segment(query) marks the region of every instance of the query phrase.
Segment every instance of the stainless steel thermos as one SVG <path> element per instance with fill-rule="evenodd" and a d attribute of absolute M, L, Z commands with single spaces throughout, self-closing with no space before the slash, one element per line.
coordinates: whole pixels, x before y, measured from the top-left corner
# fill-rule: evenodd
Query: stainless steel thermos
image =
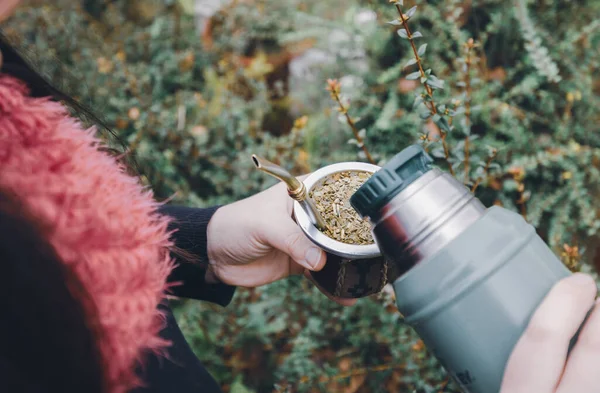
<path fill-rule="evenodd" d="M 392 279 L 398 309 L 408 324 L 416 331 L 427 347 L 453 377 L 466 393 L 498 393 L 505 367 L 513 348 L 525 329 L 531 316 L 554 284 L 571 273 L 537 234 L 534 228 L 518 214 L 497 206 L 486 208 L 461 182 L 432 166 L 432 160 L 420 146 L 413 145 L 400 152 L 370 178 L 351 198 L 351 205 L 364 217 L 369 218 L 377 245 L 384 257 L 396 267 L 397 276 Z"/>

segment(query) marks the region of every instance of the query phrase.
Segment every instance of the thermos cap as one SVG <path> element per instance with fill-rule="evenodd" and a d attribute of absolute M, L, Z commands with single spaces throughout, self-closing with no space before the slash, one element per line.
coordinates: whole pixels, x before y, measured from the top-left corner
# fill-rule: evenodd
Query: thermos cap
<path fill-rule="evenodd" d="M 363 217 L 371 217 L 375 214 L 388 202 L 413 182 L 427 172 L 432 169 L 433 160 L 420 145 L 411 145 L 403 150 L 392 158 L 389 162 L 371 176 L 350 198 L 350 202 L 353 208 Z"/>

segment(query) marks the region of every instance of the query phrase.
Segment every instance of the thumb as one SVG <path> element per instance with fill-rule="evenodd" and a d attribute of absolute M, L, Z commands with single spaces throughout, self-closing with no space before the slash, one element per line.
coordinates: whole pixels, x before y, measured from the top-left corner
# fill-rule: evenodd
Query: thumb
<path fill-rule="evenodd" d="M 264 239 L 267 244 L 285 253 L 294 261 L 307 269 L 314 271 L 320 270 L 324 267 L 326 260 L 325 252 L 318 247 L 306 237 L 298 225 L 290 219 L 274 225 L 268 226 L 264 234 Z"/>

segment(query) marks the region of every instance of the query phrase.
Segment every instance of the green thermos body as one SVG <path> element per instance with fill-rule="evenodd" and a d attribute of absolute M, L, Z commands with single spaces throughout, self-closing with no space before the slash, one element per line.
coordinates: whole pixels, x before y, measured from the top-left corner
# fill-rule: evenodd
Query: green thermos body
<path fill-rule="evenodd" d="M 536 309 L 553 286 L 571 273 L 537 234 L 534 228 L 518 214 L 497 206 L 487 208 L 458 180 L 432 166 L 432 160 L 421 147 L 414 145 L 403 150 L 372 176 L 351 198 L 351 204 L 363 217 L 369 217 L 376 242 L 384 257 L 395 265 L 398 276 L 392 279 L 397 306 L 404 319 L 417 333 L 428 348 L 466 393 L 497 393 L 500 389 L 506 364 L 513 349 Z"/>

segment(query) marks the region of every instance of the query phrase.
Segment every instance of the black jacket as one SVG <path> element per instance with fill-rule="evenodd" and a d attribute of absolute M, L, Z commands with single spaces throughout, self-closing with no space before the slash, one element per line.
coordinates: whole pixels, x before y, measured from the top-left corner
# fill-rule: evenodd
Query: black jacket
<path fill-rule="evenodd" d="M 168 350 L 167 357 L 151 356 L 147 361 L 143 369 L 138 372 L 145 386 L 134 390 L 130 393 L 190 393 L 194 392 L 213 393 L 221 393 L 219 386 L 193 353 L 178 326 L 174 317 L 167 304 L 162 304 L 161 308 L 165 310 L 167 317 L 167 326 L 161 333 L 161 337 L 169 340 L 172 344 Z M 206 235 L 208 223 L 217 208 L 204 209 L 174 206 L 163 206 L 161 212 L 174 218 L 175 222 L 172 229 L 178 229 L 173 238 L 177 247 L 195 255 L 201 261 L 207 261 L 207 239 Z M 181 282 L 182 284 L 172 288 L 173 294 L 178 297 L 212 302 L 225 307 L 232 299 L 235 288 L 224 284 L 207 284 L 204 279 L 205 271 L 201 265 L 187 262 L 180 262 L 169 278 L 169 282 Z"/>

